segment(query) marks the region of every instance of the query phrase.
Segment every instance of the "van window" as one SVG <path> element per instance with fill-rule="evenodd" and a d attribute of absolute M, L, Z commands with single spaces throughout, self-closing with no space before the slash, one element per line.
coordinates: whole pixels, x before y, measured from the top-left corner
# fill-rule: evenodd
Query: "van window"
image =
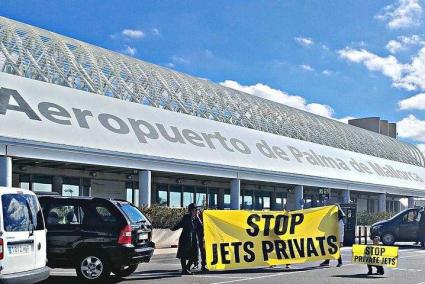
<path fill-rule="evenodd" d="M 46 216 L 48 225 L 79 225 L 83 223 L 84 213 L 81 207 L 72 205 L 62 205 L 58 206 L 54 206 L 50 208 Z"/>
<path fill-rule="evenodd" d="M 133 225 L 135 223 L 146 222 L 147 224 L 151 224 L 150 223 L 140 210 L 137 209 L 137 208 L 130 204 L 124 204 L 120 206 L 120 207 L 124 213 L 130 220 L 130 221 Z"/>
<path fill-rule="evenodd" d="M 9 232 L 24 231 L 30 231 L 33 227 L 35 231 L 36 230 L 44 230 L 44 224 L 41 209 L 38 203 L 37 199 L 34 195 L 14 194 L 3 194 L 2 197 L 3 221 L 5 231 Z"/>

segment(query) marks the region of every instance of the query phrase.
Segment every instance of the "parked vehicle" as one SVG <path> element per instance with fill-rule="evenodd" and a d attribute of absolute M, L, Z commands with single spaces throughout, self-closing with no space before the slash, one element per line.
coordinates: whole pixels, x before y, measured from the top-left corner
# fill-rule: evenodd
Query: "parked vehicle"
<path fill-rule="evenodd" d="M 102 281 L 109 277 L 111 272 L 120 277 L 128 276 L 133 273 L 141 262 L 149 262 L 153 254 L 155 245 L 151 242 L 152 234 L 152 225 L 140 210 L 127 201 L 105 199 L 101 198 L 78 197 L 41 196 L 39 198 L 46 219 L 47 233 L 47 246 L 48 266 L 55 268 L 75 268 L 79 278 L 87 282 Z"/>
<path fill-rule="evenodd" d="M 34 283 L 42 281 L 49 277 L 50 270 L 46 265 L 46 234 L 43 217 L 40 205 L 35 194 L 30 191 L 22 189 L 4 187 L 0 187 L 0 201 L 1 205 L 0 230 L 0 283 Z"/>
<path fill-rule="evenodd" d="M 420 217 L 419 208 L 412 209 L 407 209 L 399 213 L 388 220 L 384 220 L 373 224 L 370 229 L 370 236 L 372 240 L 375 236 L 379 236 L 383 244 L 388 245 L 392 245 L 396 242 L 414 242 L 418 241 L 419 223 Z"/>

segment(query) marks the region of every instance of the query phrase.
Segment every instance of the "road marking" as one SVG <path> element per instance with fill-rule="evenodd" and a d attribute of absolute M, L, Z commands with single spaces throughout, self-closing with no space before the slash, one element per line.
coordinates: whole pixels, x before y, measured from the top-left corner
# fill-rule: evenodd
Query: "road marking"
<path fill-rule="evenodd" d="M 202 278 L 200 277 L 213 278 L 221 278 L 238 279 L 247 279 L 250 277 L 234 276 L 230 276 L 214 275 L 192 275 L 195 277 Z"/>

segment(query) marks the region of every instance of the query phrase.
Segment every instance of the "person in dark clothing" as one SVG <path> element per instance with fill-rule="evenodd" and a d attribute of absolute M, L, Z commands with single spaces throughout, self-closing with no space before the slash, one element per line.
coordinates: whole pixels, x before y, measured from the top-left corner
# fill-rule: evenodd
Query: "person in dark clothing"
<path fill-rule="evenodd" d="M 372 275 L 373 274 L 372 269 L 372 267 L 376 267 L 377 271 L 377 275 L 384 275 L 384 270 L 383 266 L 379 265 L 367 265 L 368 269 L 368 275 Z M 375 236 L 373 240 L 373 245 L 379 245 L 379 237 L 377 236 Z"/>
<path fill-rule="evenodd" d="M 204 236 L 203 214 L 203 210 L 198 210 L 197 213 L 196 228 L 196 232 L 198 237 L 199 243 L 199 247 L 201 259 L 201 271 L 204 272 L 208 272 L 208 270 L 206 267 L 206 254 Z"/>
<path fill-rule="evenodd" d="M 425 211 L 422 207 L 418 213 L 419 215 L 419 222 L 418 226 L 417 239 L 421 245 L 423 249 L 425 246 Z"/>
<path fill-rule="evenodd" d="M 190 271 L 190 266 L 194 263 L 198 263 L 199 241 L 197 230 L 199 230 L 200 224 L 199 218 L 197 216 L 197 208 L 195 204 L 191 203 L 188 207 L 188 212 L 171 230 L 175 231 L 181 228 L 182 230 L 179 240 L 179 243 L 176 257 L 180 259 L 182 268 L 182 274 L 187 275 L 192 274 Z"/>

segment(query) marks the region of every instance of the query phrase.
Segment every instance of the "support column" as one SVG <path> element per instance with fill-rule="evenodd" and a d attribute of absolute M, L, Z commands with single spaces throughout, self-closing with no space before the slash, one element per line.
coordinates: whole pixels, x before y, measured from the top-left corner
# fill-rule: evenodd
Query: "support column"
<path fill-rule="evenodd" d="M 303 188 L 303 186 L 302 185 L 298 185 L 300 186 L 296 186 L 294 190 L 295 198 L 295 210 L 299 210 L 304 208 Z"/>
<path fill-rule="evenodd" d="M 343 202 L 341 203 L 350 203 L 351 201 L 350 195 L 350 191 L 348 190 L 343 190 L 342 194 L 343 196 L 342 200 Z"/>
<path fill-rule="evenodd" d="M 378 211 L 379 212 L 386 212 L 386 194 L 384 193 L 380 194 L 379 194 Z"/>
<path fill-rule="evenodd" d="M 270 198 L 270 210 L 276 210 L 276 193 L 274 189 L 271 193 Z"/>
<path fill-rule="evenodd" d="M 53 178 L 52 187 L 52 191 L 57 193 L 61 195 L 62 195 L 63 178 L 59 176 L 54 176 Z M 82 192 L 82 186 L 81 184 L 79 192 L 83 193 Z"/>
<path fill-rule="evenodd" d="M 11 187 L 12 185 L 12 158 L 10 157 L 4 156 L 0 156 L 0 186 Z"/>
<path fill-rule="evenodd" d="M 408 197 L 408 208 L 414 208 L 415 206 L 415 198 L 413 197 Z"/>
<path fill-rule="evenodd" d="M 218 209 L 224 209 L 224 200 L 225 190 L 223 188 L 219 188 L 218 191 L 217 201 L 217 205 Z"/>
<path fill-rule="evenodd" d="M 149 170 L 141 170 L 143 171 L 139 171 L 138 180 L 139 178 L 139 206 L 150 207 L 151 207 L 151 171 Z"/>
<path fill-rule="evenodd" d="M 240 208 L 240 199 L 241 187 L 240 180 L 238 179 L 233 179 L 230 184 L 231 196 L 231 209 L 234 210 L 239 210 Z"/>

